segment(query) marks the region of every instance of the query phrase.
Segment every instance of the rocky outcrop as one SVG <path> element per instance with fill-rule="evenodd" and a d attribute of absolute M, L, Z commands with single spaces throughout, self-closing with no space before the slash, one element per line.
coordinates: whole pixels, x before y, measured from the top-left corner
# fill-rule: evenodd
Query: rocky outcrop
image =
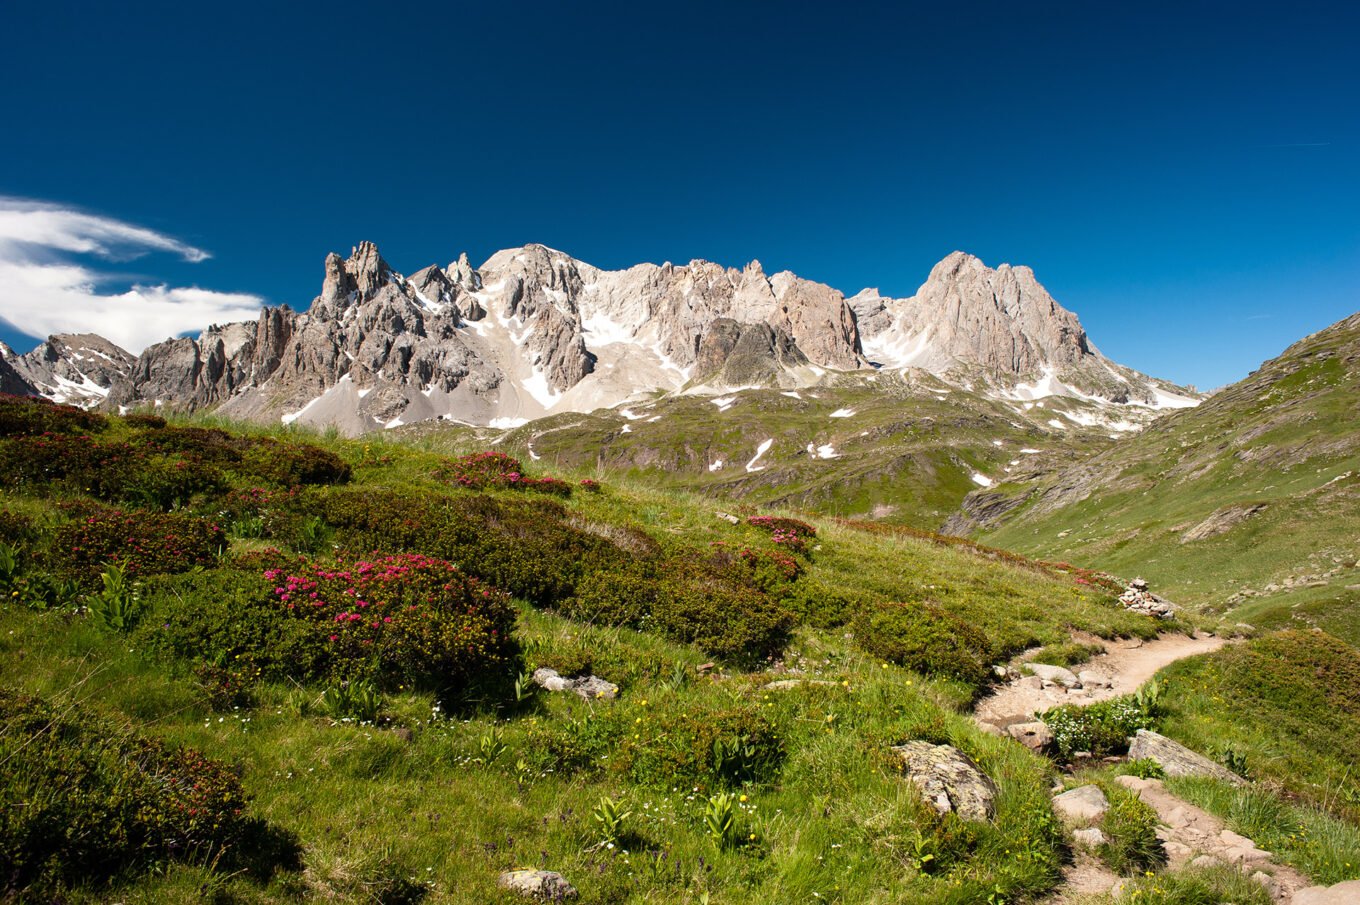
<path fill-rule="evenodd" d="M 0 342 L 0 393 L 23 396 L 32 395 L 38 395 L 37 389 L 27 382 L 20 373 L 16 370 L 11 362 L 18 357 L 9 347 Z"/>
<path fill-rule="evenodd" d="M 1245 520 L 1267 508 L 1264 503 L 1234 505 L 1221 508 L 1199 523 L 1182 534 L 1180 540 L 1182 544 L 1205 540 L 1226 533 Z"/>
<path fill-rule="evenodd" d="M 1243 782 L 1240 777 L 1216 763 L 1168 738 L 1150 730 L 1140 729 L 1132 740 L 1128 755 L 1131 760 L 1148 759 L 1159 764 L 1167 777 L 1192 776 L 1205 776 L 1235 784 Z"/>
<path fill-rule="evenodd" d="M 922 741 L 911 741 L 891 749 L 901 758 L 904 773 L 919 788 L 929 804 L 940 814 L 953 812 L 963 819 L 980 821 L 993 819 L 995 812 L 995 799 L 998 793 L 996 785 L 967 755 L 950 745 L 937 745 Z"/>
<path fill-rule="evenodd" d="M 783 329 L 765 324 L 742 324 L 730 318 L 718 318 L 709 327 L 700 341 L 694 370 L 697 380 L 717 387 L 780 386 L 782 377 L 792 369 L 809 365 L 808 359 Z"/>

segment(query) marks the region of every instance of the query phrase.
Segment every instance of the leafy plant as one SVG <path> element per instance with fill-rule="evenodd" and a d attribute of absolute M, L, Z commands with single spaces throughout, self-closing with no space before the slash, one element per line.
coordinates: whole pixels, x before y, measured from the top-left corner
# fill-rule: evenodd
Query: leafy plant
<path fill-rule="evenodd" d="M 479 737 L 478 745 L 479 755 L 478 760 L 483 764 L 489 766 L 493 765 L 509 752 L 509 746 L 504 742 L 502 730 L 499 726 L 493 726 Z"/>
<path fill-rule="evenodd" d="M 378 720 L 383 706 L 383 700 L 381 694 L 373 682 L 365 679 L 356 679 L 329 686 L 322 695 L 322 706 L 324 711 L 333 718 L 340 720 L 350 719 L 363 723 L 373 723 Z"/>
<path fill-rule="evenodd" d="M 617 801 L 609 796 L 602 796 L 593 811 L 593 818 L 598 825 L 602 844 L 611 847 L 617 845 L 623 833 L 624 822 L 633 814 L 630 810 L 624 809 L 621 800 Z"/>
<path fill-rule="evenodd" d="M 727 792 L 719 792 L 709 797 L 703 815 L 703 822 L 706 834 L 721 847 L 727 847 L 733 844 L 736 836 L 735 813 L 735 795 Z"/>
<path fill-rule="evenodd" d="M 134 628 L 140 616 L 140 596 L 138 584 L 129 580 L 126 570 L 116 564 L 110 563 L 100 575 L 102 589 L 87 598 L 87 604 L 91 615 L 102 628 L 117 633 L 124 633 Z"/>

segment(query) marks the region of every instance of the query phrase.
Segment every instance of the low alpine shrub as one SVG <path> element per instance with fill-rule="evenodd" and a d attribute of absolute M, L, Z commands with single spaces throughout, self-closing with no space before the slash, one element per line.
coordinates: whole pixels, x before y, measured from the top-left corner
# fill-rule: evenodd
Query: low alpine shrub
<path fill-rule="evenodd" d="M 731 575 L 705 565 L 674 561 L 658 587 L 651 617 L 644 625 L 675 641 L 691 643 L 724 660 L 741 665 L 752 665 L 758 660 L 777 655 L 787 645 L 794 623 L 792 615 L 764 593 Z"/>
<path fill-rule="evenodd" d="M 45 433 L 81 433 L 100 432 L 107 428 L 108 420 L 105 416 L 73 406 L 54 403 L 42 398 L 0 394 L 0 437 L 39 435 Z"/>
<path fill-rule="evenodd" d="M 195 567 L 212 565 L 226 544 L 225 532 L 215 522 L 181 513 L 141 512 L 131 513 L 116 509 L 96 509 L 90 514 L 77 517 L 57 530 L 53 546 L 60 554 L 58 570 L 80 581 L 94 582 L 108 564 L 118 565 L 131 577 L 182 572 Z"/>
<path fill-rule="evenodd" d="M 925 674 L 941 675 L 960 680 L 976 687 L 988 681 L 992 652 L 991 644 L 983 631 L 928 602 L 874 602 L 860 609 L 853 618 L 852 625 L 856 643 L 871 655 Z"/>
<path fill-rule="evenodd" d="M 350 466 L 334 453 L 311 444 L 278 441 L 270 438 L 256 438 L 242 458 L 240 469 L 247 475 L 264 479 L 284 488 L 305 485 L 335 485 L 348 483 L 353 475 Z"/>
<path fill-rule="evenodd" d="M 415 554 L 333 562 L 277 557 L 277 564 L 254 575 L 231 568 L 149 584 L 146 602 L 160 613 L 148 635 L 149 646 L 160 647 L 183 659 L 228 668 L 238 683 L 283 676 L 302 681 L 371 681 L 384 690 L 416 686 L 456 695 L 509 678 L 517 666 L 518 648 L 513 636 L 514 611 L 506 594 L 463 574 L 449 562 Z"/>
<path fill-rule="evenodd" d="M 92 713 L 0 689 L 0 780 L 0 873 L 8 891 L 50 900 L 72 885 L 105 881 L 117 875 L 158 862 L 207 860 L 246 843 L 261 825 L 244 814 L 248 800 L 234 771 L 190 748 L 176 748 L 130 732 Z"/>
<path fill-rule="evenodd" d="M 634 736 L 624 740 L 615 766 L 636 783 L 669 788 L 679 783 L 696 785 L 705 790 L 738 787 L 746 783 L 772 782 L 782 766 L 785 755 L 784 743 L 776 728 L 755 706 L 739 706 L 730 709 L 715 711 L 694 707 L 660 716 L 636 725 Z"/>

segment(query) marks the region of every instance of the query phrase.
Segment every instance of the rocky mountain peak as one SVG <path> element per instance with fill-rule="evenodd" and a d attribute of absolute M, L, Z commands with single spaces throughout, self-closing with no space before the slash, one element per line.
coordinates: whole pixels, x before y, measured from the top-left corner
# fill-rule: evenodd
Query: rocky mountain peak
<path fill-rule="evenodd" d="M 39 393 L 55 401 L 86 405 L 102 403 L 116 382 L 126 377 L 135 360 L 129 352 L 96 334 L 54 334 L 29 353 L 10 359 L 12 367 L 24 381 Z"/>

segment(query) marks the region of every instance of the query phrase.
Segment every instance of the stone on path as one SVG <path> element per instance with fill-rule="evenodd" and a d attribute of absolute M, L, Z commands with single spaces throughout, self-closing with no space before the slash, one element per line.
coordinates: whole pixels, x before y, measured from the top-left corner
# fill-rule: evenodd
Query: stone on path
<path fill-rule="evenodd" d="M 504 872 L 500 874 L 498 882 L 502 888 L 515 891 L 529 897 L 541 900 L 556 901 L 577 896 L 577 891 L 559 872 L 525 869 Z"/>
<path fill-rule="evenodd" d="M 1292 905 L 1353 905 L 1360 902 L 1360 880 L 1352 880 L 1339 883 L 1329 887 L 1315 886 L 1299 890 L 1295 895 L 1292 901 Z"/>
<path fill-rule="evenodd" d="M 1088 827 L 1090 828 L 1078 829 L 1073 832 L 1074 839 L 1079 843 L 1089 848 L 1095 849 L 1107 842 L 1107 838 L 1103 832 L 1097 827 Z"/>
<path fill-rule="evenodd" d="M 953 812 L 965 820 L 991 820 L 995 814 L 995 799 L 998 791 L 996 786 L 967 755 L 950 745 L 936 745 L 923 741 L 911 741 L 891 749 L 902 759 L 906 776 L 919 787 L 929 803 L 941 814 Z"/>
<path fill-rule="evenodd" d="M 1159 764 L 1167 777 L 1194 776 L 1206 776 L 1235 784 L 1242 784 L 1242 779 L 1222 766 L 1166 737 L 1146 729 L 1139 729 L 1131 744 L 1128 755 L 1130 760 L 1149 759 Z"/>
<path fill-rule="evenodd" d="M 1040 721 L 1035 722 L 1017 723 L 1006 727 L 1006 734 L 1032 750 L 1039 751 L 1047 747 L 1052 740 L 1052 733 L 1046 724 Z"/>
<path fill-rule="evenodd" d="M 1068 823 L 1082 823 L 1097 820 L 1103 816 L 1109 807 L 1109 802 L 1100 788 L 1094 785 L 1086 785 L 1065 792 L 1053 798 L 1053 807 L 1058 816 Z"/>
<path fill-rule="evenodd" d="M 1081 688 L 1081 683 L 1077 676 L 1065 667 L 1043 664 L 1028 663 L 1026 665 L 1033 675 L 1037 676 L 1042 680 L 1049 681 L 1067 688 Z"/>

